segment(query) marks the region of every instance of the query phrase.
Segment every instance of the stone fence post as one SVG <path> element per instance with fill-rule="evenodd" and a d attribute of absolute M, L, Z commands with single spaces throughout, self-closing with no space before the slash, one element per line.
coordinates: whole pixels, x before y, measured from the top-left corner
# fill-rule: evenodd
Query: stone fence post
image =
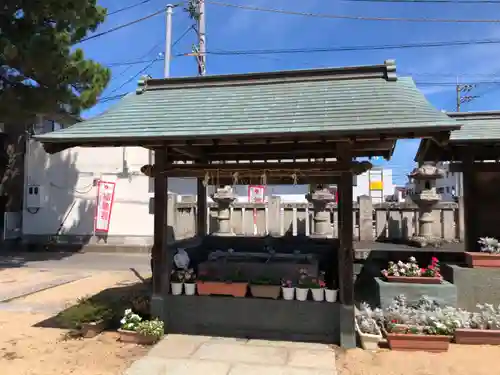
<path fill-rule="evenodd" d="M 359 197 L 358 196 L 359 212 L 359 241 L 373 241 L 373 206 L 372 202 L 371 197 L 364 195 Z"/>

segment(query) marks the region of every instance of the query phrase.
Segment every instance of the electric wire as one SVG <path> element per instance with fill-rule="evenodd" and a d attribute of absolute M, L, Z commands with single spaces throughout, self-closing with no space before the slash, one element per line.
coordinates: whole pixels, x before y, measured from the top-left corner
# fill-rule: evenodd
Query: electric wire
<path fill-rule="evenodd" d="M 246 5 L 233 4 L 209 0 L 205 0 L 205 4 L 210 4 L 218 6 L 254 11 L 273 13 L 287 15 L 302 16 L 314 18 L 335 19 L 339 19 L 361 21 L 386 21 L 401 22 L 424 23 L 500 23 L 500 19 L 452 19 L 430 18 L 389 17 L 380 17 L 360 16 L 340 15 L 319 13 L 301 12 L 272 8 L 268 8 Z"/>
<path fill-rule="evenodd" d="M 410 3 L 423 4 L 454 4 L 452 5 L 459 4 L 500 4 L 500 1 L 496 0 L 339 0 L 343 2 L 362 3 L 407 3 L 412 4 Z"/>
<path fill-rule="evenodd" d="M 144 1 L 127 6 L 124 7 L 111 12 L 107 13 L 107 16 L 111 16 L 128 10 L 132 9 L 141 5 L 143 5 L 152 1 L 153 0 L 142 0 Z"/>
<path fill-rule="evenodd" d="M 145 72 L 148 69 L 155 63 L 162 60 L 157 56 L 155 59 L 147 61 L 148 65 L 133 76 L 131 77 L 119 86 L 112 91 L 105 97 L 98 100 L 97 103 L 102 103 L 123 98 L 127 93 L 118 94 L 113 96 L 110 94 L 113 94 L 135 79 L 141 74 Z M 173 42 L 172 47 L 173 49 L 189 32 L 189 31 L 193 30 L 193 26 L 191 25 Z M 157 48 L 157 44 L 155 46 L 153 50 Z M 147 54 L 151 53 L 151 51 Z"/>

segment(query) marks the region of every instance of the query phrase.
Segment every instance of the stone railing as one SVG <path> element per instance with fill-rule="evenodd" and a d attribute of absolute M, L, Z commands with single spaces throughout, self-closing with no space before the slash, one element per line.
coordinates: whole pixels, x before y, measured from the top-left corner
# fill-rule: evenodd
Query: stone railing
<path fill-rule="evenodd" d="M 235 203 L 231 206 L 231 228 L 234 234 L 251 236 L 255 235 L 262 236 L 269 234 L 275 236 L 291 235 L 296 236 L 309 236 L 314 232 L 313 221 L 313 205 L 308 203 L 282 203 L 279 197 L 272 197 L 267 204 Z M 416 234 L 418 226 L 418 209 L 415 204 L 407 203 L 392 203 L 372 204 L 370 197 L 360 197 L 359 201 L 353 205 L 353 231 L 354 239 L 360 241 L 372 241 L 378 239 L 386 239 L 397 240 L 404 239 Z M 463 231 L 459 213 L 459 204 L 453 203 L 438 203 L 433 211 L 434 221 L 432 225 L 434 236 L 449 240 L 461 239 Z M 196 212 L 197 208 L 195 202 L 178 202 L 174 199 L 169 199 L 169 225 L 173 227 L 176 239 L 192 237 L 196 232 Z M 207 233 L 214 233 L 218 230 L 217 211 L 216 203 L 209 203 L 207 215 Z M 331 213 L 331 232 L 327 234 L 334 238 L 338 237 L 338 212 L 335 204 L 330 204 L 328 208 Z M 256 219 L 254 224 L 254 209 Z"/>

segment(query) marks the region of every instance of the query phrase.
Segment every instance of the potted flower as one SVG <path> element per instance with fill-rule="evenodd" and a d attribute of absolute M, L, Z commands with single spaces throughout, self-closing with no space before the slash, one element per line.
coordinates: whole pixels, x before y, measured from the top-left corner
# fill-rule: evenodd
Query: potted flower
<path fill-rule="evenodd" d="M 183 289 L 184 277 L 184 270 L 180 269 L 176 270 L 173 270 L 171 274 L 171 289 L 172 295 L 178 295 L 182 294 Z"/>
<path fill-rule="evenodd" d="M 457 344 L 480 345 L 500 345 L 500 306 L 497 308 L 490 304 L 477 305 L 479 312 L 471 313 L 461 310 L 463 319 L 459 319 L 460 325 L 455 331 L 455 341 Z"/>
<path fill-rule="evenodd" d="M 338 289 L 335 288 L 335 284 L 334 286 L 333 284 L 331 288 L 327 287 L 325 290 L 325 300 L 328 302 L 332 303 L 337 301 L 338 293 Z"/>
<path fill-rule="evenodd" d="M 294 298 L 295 292 L 295 288 L 291 280 L 282 280 L 281 286 L 283 298 L 285 300 L 293 300 Z"/>
<path fill-rule="evenodd" d="M 465 256 L 468 267 L 500 267 L 500 244 L 498 240 L 494 238 L 488 237 L 481 237 L 478 242 L 481 245 L 480 252 L 465 252 Z"/>
<path fill-rule="evenodd" d="M 383 314 L 381 309 L 372 309 L 367 303 L 363 302 L 360 306 L 360 309 L 356 312 L 355 323 L 355 327 L 360 339 L 362 348 L 366 350 L 377 350 L 379 342 L 382 340 L 382 334 L 377 322 L 379 321 L 383 321 Z"/>
<path fill-rule="evenodd" d="M 439 262 L 437 258 L 433 257 L 427 268 L 421 268 L 417 263 L 415 257 L 410 257 L 407 263 L 401 261 L 395 262 L 390 261 L 387 268 L 381 272 L 384 278 L 389 282 L 409 283 L 428 284 L 440 284 L 442 281 Z"/>
<path fill-rule="evenodd" d="M 309 290 L 312 285 L 311 278 L 308 274 L 306 269 L 300 269 L 299 272 L 299 276 L 298 283 L 296 289 L 296 299 L 299 301 L 306 301 L 307 299 Z"/>
<path fill-rule="evenodd" d="M 230 295 L 236 297 L 245 297 L 248 285 L 248 281 L 243 277 L 238 270 L 234 275 L 224 278 L 206 273 L 199 274 L 196 281 L 198 293 L 200 295 Z"/>
<path fill-rule="evenodd" d="M 193 269 L 188 269 L 184 271 L 184 290 L 186 295 L 194 295 L 196 291 L 196 276 Z"/>
<path fill-rule="evenodd" d="M 326 285 L 324 279 L 324 274 L 325 273 L 321 272 L 319 277 L 317 278 L 312 278 L 310 283 L 310 287 L 312 294 L 313 300 L 316 301 L 321 302 L 319 301 L 324 301 L 325 295 L 325 287 Z"/>
<path fill-rule="evenodd" d="M 280 292 L 280 286 L 275 284 L 272 279 L 266 278 L 261 278 L 250 281 L 250 289 L 252 296 L 259 298 L 265 298 L 278 299 Z"/>
<path fill-rule="evenodd" d="M 421 298 L 416 305 L 410 306 L 406 304 L 406 299 L 399 296 L 384 312 L 384 326 L 385 334 L 389 347 L 393 350 L 416 351 L 443 352 L 448 350 L 451 337 L 456 327 L 456 309 L 449 307 L 442 308 L 436 303 L 426 297 Z"/>
<path fill-rule="evenodd" d="M 123 342 L 147 345 L 151 345 L 157 342 L 164 334 L 164 323 L 156 319 L 152 320 L 144 320 L 137 314 L 133 313 L 131 309 L 126 309 L 124 315 L 121 321 L 121 327 L 118 331 L 120 335 L 119 340 Z"/>

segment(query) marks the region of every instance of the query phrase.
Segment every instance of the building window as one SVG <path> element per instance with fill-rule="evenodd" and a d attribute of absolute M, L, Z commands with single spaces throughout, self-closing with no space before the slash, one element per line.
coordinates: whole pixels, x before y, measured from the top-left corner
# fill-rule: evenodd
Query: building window
<path fill-rule="evenodd" d="M 444 188 L 443 187 L 439 187 L 438 189 L 437 187 L 437 192 L 440 194 L 444 193 Z"/>
<path fill-rule="evenodd" d="M 446 187 L 446 193 L 450 193 L 450 187 L 448 187 L 450 186 Z"/>

